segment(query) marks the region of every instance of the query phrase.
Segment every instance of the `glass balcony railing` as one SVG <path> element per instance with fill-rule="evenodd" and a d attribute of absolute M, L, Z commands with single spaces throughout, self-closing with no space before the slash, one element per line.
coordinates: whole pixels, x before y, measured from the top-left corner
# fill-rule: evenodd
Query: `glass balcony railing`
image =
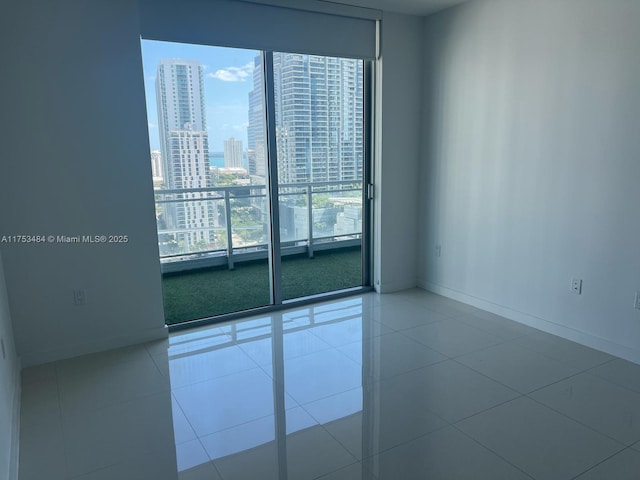
<path fill-rule="evenodd" d="M 156 211 L 160 257 L 164 271 L 170 271 L 185 263 L 196 263 L 197 267 L 226 264 L 232 269 L 234 262 L 267 257 L 270 219 L 265 185 L 235 185 L 193 189 L 171 190 L 155 190 Z M 279 187 L 280 236 L 283 255 L 307 252 L 312 257 L 315 250 L 323 250 L 360 244 L 362 233 L 362 183 L 354 181 L 335 181 L 294 184 L 284 184 Z"/>

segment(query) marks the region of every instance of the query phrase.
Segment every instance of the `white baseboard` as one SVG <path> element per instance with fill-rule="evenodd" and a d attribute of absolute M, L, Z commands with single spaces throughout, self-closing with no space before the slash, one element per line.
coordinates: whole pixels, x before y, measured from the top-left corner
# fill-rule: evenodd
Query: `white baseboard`
<path fill-rule="evenodd" d="M 481 309 L 523 324 L 604 352 L 636 363 L 640 364 L 640 350 L 616 343 L 610 340 L 596 336 L 587 332 L 572 328 L 538 317 L 503 306 L 477 297 L 471 296 L 459 291 L 428 282 L 423 279 L 418 279 L 418 287 Z"/>
<path fill-rule="evenodd" d="M 9 480 L 18 480 L 20 432 L 20 416 L 21 394 L 21 371 L 20 362 L 18 359 L 14 375 L 14 383 L 15 387 L 14 391 L 12 407 L 11 437 L 9 475 Z"/>
<path fill-rule="evenodd" d="M 403 290 L 414 288 L 417 286 L 415 279 L 413 280 L 407 280 L 391 282 L 381 282 L 377 285 L 376 290 L 379 293 L 390 293 Z"/>
<path fill-rule="evenodd" d="M 45 351 L 25 353 L 21 356 L 23 367 L 27 367 L 78 356 L 147 342 L 162 339 L 168 338 L 168 328 L 164 326 L 151 329 L 124 336 L 112 337 L 92 342 L 84 343 L 80 345 L 69 346 Z"/>

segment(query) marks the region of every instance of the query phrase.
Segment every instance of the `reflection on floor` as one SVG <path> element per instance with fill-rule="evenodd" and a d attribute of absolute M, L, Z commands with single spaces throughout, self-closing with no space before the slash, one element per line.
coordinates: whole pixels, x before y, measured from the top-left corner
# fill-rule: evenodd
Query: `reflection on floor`
<path fill-rule="evenodd" d="M 418 289 L 387 295 L 367 294 L 172 335 L 165 341 L 72 359 L 25 370 L 23 374 L 20 480 L 275 479 L 448 479 L 637 479 L 640 467 L 640 366 Z"/>

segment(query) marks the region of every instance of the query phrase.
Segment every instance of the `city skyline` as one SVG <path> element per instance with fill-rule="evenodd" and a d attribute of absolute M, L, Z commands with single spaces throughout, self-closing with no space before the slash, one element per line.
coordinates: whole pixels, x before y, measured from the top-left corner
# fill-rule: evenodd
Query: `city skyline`
<path fill-rule="evenodd" d="M 337 180 L 358 178 L 362 172 L 363 138 L 363 91 L 362 64 L 360 60 L 274 52 L 274 72 L 276 84 L 276 132 L 280 181 Z M 142 40 L 146 89 L 151 92 L 150 80 L 157 80 L 151 73 L 154 62 L 171 61 L 179 58 L 186 61 L 196 58 L 201 66 L 202 98 L 206 99 L 202 106 L 202 113 L 206 121 L 205 125 L 195 127 L 207 132 L 209 156 L 225 152 L 225 141 L 234 137 L 242 142 L 246 167 L 250 175 L 264 177 L 266 173 L 265 118 L 261 53 L 251 50 Z M 150 148 L 162 150 L 162 120 L 148 106 L 154 103 L 154 95 L 147 94 Z M 307 126 L 300 126 L 303 118 Z"/>
<path fill-rule="evenodd" d="M 251 50 L 148 40 L 142 39 L 141 44 L 143 56 L 143 72 L 146 92 L 152 92 L 155 88 L 157 64 L 164 59 L 198 59 L 203 67 L 203 75 L 204 95 L 206 99 L 205 110 L 210 153 L 224 152 L 224 140 L 230 137 L 237 137 L 247 146 L 248 113 L 249 108 L 248 93 L 252 87 L 252 74 L 254 59 L 259 52 Z M 160 150 L 159 125 L 157 114 L 157 103 L 155 95 L 146 94 L 146 100 L 149 137 L 151 150 Z"/>

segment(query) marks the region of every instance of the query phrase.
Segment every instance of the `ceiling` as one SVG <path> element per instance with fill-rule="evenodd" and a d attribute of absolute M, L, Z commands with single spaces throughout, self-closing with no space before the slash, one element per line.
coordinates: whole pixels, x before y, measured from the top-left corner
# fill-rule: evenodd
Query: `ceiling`
<path fill-rule="evenodd" d="M 362 7 L 366 7 L 380 10 L 417 15 L 427 15 L 468 1 L 470 0 L 328 0 L 333 3 L 337 3 Z"/>

